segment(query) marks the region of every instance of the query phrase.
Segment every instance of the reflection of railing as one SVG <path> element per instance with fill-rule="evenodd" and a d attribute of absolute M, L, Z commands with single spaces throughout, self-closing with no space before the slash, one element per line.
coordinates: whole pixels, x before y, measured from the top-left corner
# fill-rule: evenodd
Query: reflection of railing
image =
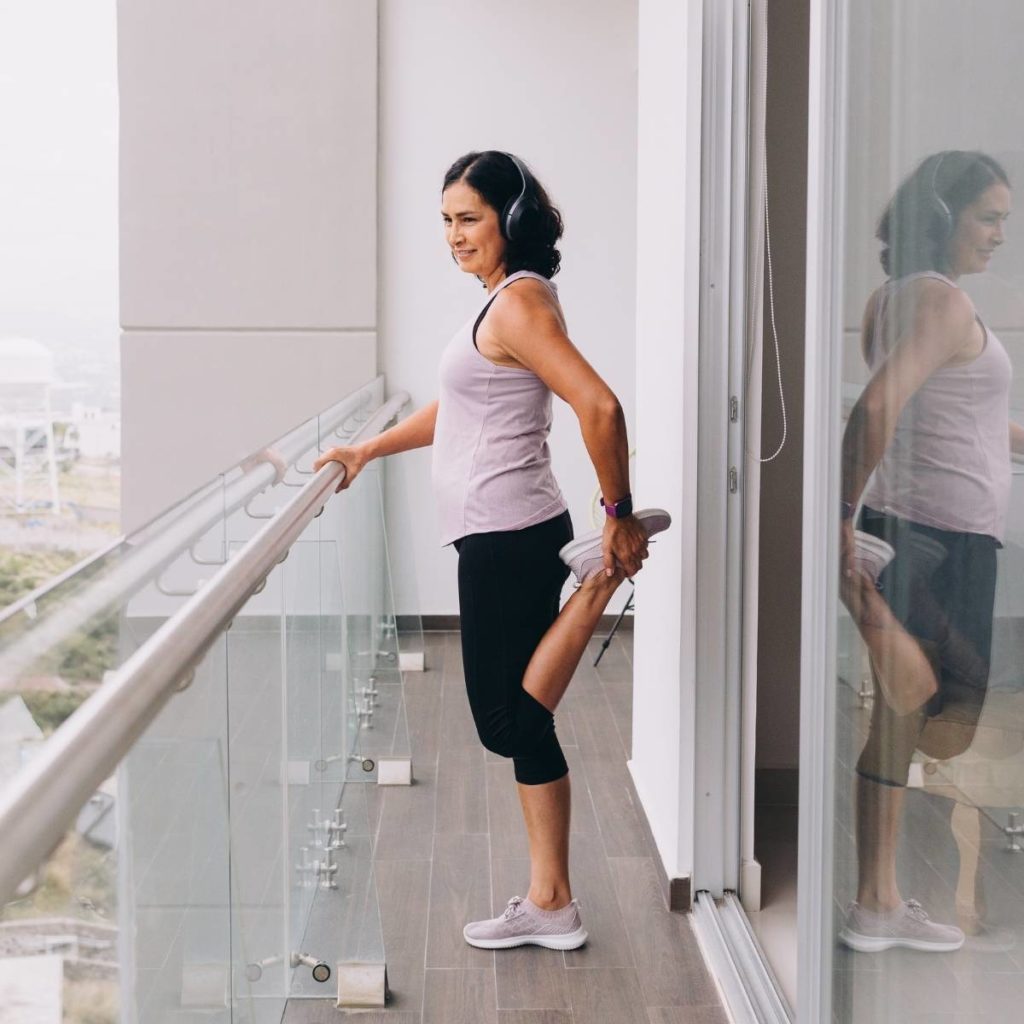
<path fill-rule="evenodd" d="M 4 855 L 0 865 L 0 904 L 6 901 L 55 846 L 92 792 L 102 783 L 217 638 L 326 503 L 345 471 L 338 463 L 329 463 L 313 476 L 266 525 L 116 671 L 110 674 L 96 692 L 61 726 L 28 765 L 0 795 L 0 834 L 4 839 Z M 210 522 L 202 502 L 185 513 L 185 527 L 176 531 L 174 551 L 168 541 L 145 559 L 146 573 L 137 566 L 98 581 L 99 594 L 88 599 L 89 587 L 70 616 L 55 612 L 44 635 L 51 644 L 63 638 L 70 622 L 84 622 L 153 574 L 154 568 L 167 561 Z M 235 481 L 231 489 L 231 507 L 237 508 L 274 479 L 278 470 L 264 462 Z M 409 400 L 405 393 L 398 394 L 366 420 L 352 439 L 373 434 L 394 417 Z M 315 423 L 310 436 L 288 437 L 276 446 L 285 459 L 292 460 L 317 444 Z M 43 650 L 37 637 L 29 651 L 14 652 L 19 661 Z M 225 499 L 219 490 L 215 499 L 219 516 L 225 513 Z M 354 411 L 347 407 L 337 420 L 339 424 Z"/>

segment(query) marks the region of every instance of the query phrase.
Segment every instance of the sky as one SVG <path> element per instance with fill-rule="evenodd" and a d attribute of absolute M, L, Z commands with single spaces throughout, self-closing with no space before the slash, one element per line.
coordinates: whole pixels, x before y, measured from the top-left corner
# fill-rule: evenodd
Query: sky
<path fill-rule="evenodd" d="M 54 350 L 58 374 L 65 380 L 87 379 L 91 387 L 77 397 L 117 406 L 118 311 L 117 298 L 117 131 L 116 0 L 0 0 L 0 336 L 30 336 Z"/>

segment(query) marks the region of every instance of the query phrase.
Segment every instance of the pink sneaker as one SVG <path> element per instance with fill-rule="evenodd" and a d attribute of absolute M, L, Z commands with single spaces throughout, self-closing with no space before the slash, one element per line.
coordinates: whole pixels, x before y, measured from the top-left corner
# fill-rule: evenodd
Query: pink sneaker
<path fill-rule="evenodd" d="M 854 558 L 856 568 L 863 572 L 876 584 L 882 571 L 894 557 L 895 551 L 889 543 L 864 531 L 854 530 L 855 545 Z"/>
<path fill-rule="evenodd" d="M 929 952 L 955 951 L 963 946 L 965 939 L 964 933 L 956 926 L 939 924 L 931 920 L 918 901 L 911 899 L 904 901 L 891 912 L 871 912 L 853 901 L 848 905 L 845 924 L 839 933 L 839 939 L 848 947 L 860 952 L 879 952 L 894 947 L 900 947 Z"/>
<path fill-rule="evenodd" d="M 571 541 L 559 550 L 559 558 L 570 567 L 580 584 L 602 571 L 604 566 L 602 546 L 603 536 L 603 528 L 599 528 Z M 667 529 L 671 523 L 671 517 L 667 511 L 656 508 L 638 510 L 634 514 L 644 527 L 648 537 Z"/>
<path fill-rule="evenodd" d="M 587 940 L 587 933 L 582 925 L 578 901 L 574 898 L 566 907 L 553 911 L 546 911 L 536 906 L 527 898 L 515 895 L 509 901 L 504 912 L 498 918 L 468 923 L 464 929 L 464 937 L 467 943 L 481 949 L 501 949 L 527 944 L 533 944 L 556 950 L 570 950 L 580 946 Z"/>

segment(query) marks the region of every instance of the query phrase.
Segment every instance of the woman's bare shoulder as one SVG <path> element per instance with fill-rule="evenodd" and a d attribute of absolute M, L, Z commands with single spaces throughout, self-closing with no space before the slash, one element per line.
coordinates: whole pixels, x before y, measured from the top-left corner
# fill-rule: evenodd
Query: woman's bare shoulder
<path fill-rule="evenodd" d="M 497 323 L 511 326 L 526 320 L 534 319 L 539 316 L 554 315 L 558 320 L 562 320 L 560 306 L 550 287 L 543 282 L 533 277 L 522 277 L 504 287 L 493 303 L 494 316 Z"/>

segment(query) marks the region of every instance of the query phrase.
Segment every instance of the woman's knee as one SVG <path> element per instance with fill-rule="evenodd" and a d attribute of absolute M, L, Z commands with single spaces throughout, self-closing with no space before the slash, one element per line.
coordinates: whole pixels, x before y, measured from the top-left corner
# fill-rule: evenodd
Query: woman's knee
<path fill-rule="evenodd" d="M 482 744 L 488 751 L 499 755 L 503 757 L 510 758 L 516 756 L 514 748 L 507 737 L 499 736 L 491 732 L 482 730 L 478 727 L 478 735 Z"/>
<path fill-rule="evenodd" d="M 489 751 L 503 757 L 512 758 L 528 756 L 538 744 L 540 738 L 535 735 L 523 735 L 522 731 L 515 728 L 511 723 L 496 725 L 492 723 L 483 723 L 477 721 L 477 732 L 482 745 Z"/>
<path fill-rule="evenodd" d="M 543 743 L 554 728 L 554 715 L 526 691 L 521 689 L 516 703 L 511 707 L 505 704 L 485 706 L 471 700 L 471 709 L 479 738 L 486 749 L 505 757 L 527 756 Z"/>

